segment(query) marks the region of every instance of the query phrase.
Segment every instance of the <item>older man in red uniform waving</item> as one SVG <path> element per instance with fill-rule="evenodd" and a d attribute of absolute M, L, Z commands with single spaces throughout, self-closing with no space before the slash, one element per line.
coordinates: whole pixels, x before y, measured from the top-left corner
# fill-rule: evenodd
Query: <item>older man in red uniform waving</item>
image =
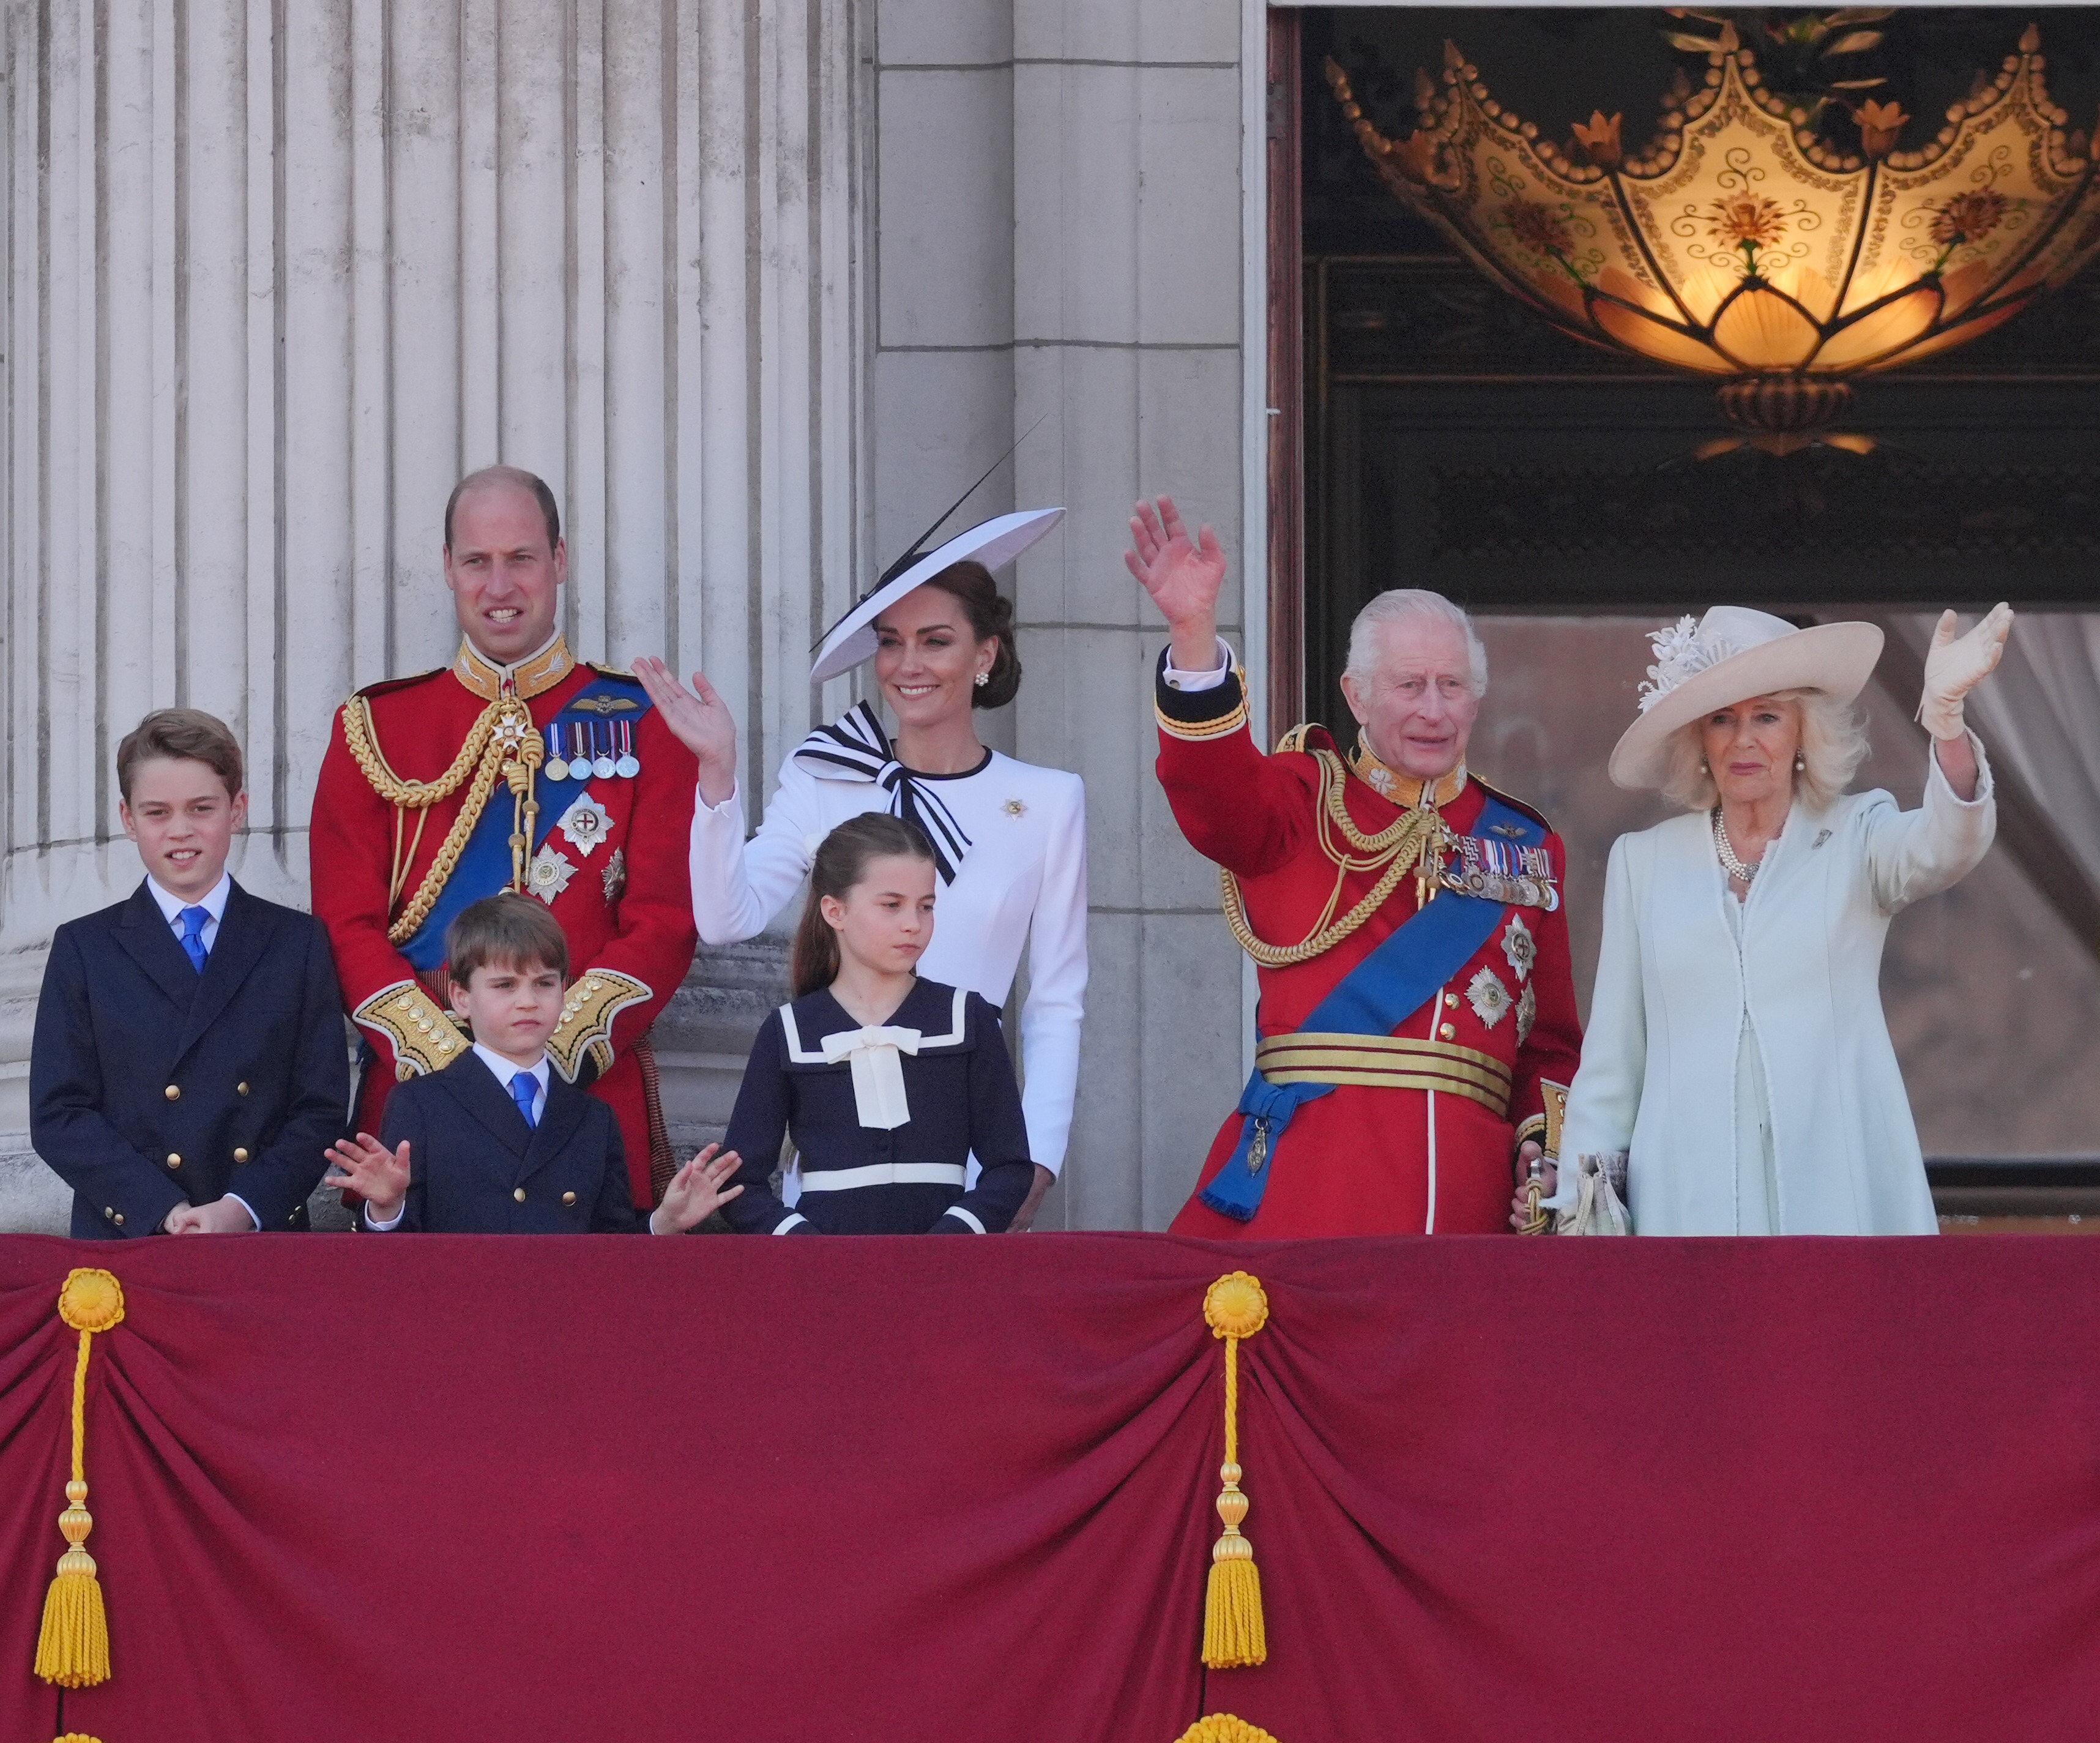
<path fill-rule="evenodd" d="M 446 508 L 443 563 L 463 639 L 449 668 L 366 687 L 340 709 L 318 783 L 311 823 L 312 907 L 327 929 L 345 999 L 367 1045 L 355 1127 L 376 1134 L 393 1083 L 454 1063 L 472 1044 L 446 1013 L 443 937 L 452 916 L 472 900 L 506 889 L 544 900 L 567 935 L 573 978 L 548 1053 L 554 1068 L 609 1104 L 619 1120 L 635 1203 L 648 1210 L 673 1172 L 646 1033 L 690 965 L 696 939 L 686 867 L 696 770 L 692 755 L 664 727 L 636 677 L 573 659 L 555 624 L 567 558 L 552 492 L 531 473 L 501 466 L 474 474 L 457 486 Z"/>
<path fill-rule="evenodd" d="M 1580 1037 L 1561 900 L 1564 849 L 1541 817 L 1468 774 L 1464 753 L 1486 678 L 1485 655 L 1464 613 L 1437 594 L 1407 589 L 1379 594 L 1355 621 L 1343 691 L 1361 730 L 1346 757 L 1320 726 L 1295 727 L 1269 757 L 1251 742 L 1241 674 L 1216 632 L 1215 602 L 1226 565 L 1210 527 L 1189 538 L 1170 498 L 1138 505 L 1127 564 L 1160 609 L 1172 636 L 1158 671 L 1158 774 L 1183 834 L 1220 867 L 1226 919 L 1260 969 L 1255 1070 L 1209 1150 L 1196 1193 L 1173 1223 L 1174 1232 L 1218 1238 L 1285 1238 L 1317 1234 L 1494 1232 L 1510 1220 L 1513 1174 L 1556 1146 L 1559 1107 L 1578 1059 Z"/>

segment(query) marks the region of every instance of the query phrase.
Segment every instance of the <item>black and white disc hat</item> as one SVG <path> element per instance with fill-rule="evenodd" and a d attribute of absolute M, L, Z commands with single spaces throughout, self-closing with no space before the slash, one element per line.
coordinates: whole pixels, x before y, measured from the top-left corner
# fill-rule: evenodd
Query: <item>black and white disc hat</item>
<path fill-rule="evenodd" d="M 872 656 L 878 646 L 874 620 L 902 598 L 955 563 L 973 560 L 995 571 L 1018 558 L 1057 525 L 1066 510 L 1060 506 L 1017 511 L 994 518 L 960 533 L 926 554 L 907 557 L 906 567 L 897 567 L 826 633 L 817 649 L 810 675 L 813 683 L 841 675 Z"/>

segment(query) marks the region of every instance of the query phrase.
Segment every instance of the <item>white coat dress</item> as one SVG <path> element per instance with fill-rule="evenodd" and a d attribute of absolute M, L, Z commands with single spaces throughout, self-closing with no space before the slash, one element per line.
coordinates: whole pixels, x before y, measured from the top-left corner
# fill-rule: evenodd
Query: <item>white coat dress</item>
<path fill-rule="evenodd" d="M 1747 1125 L 1736 1106 L 1739 1042 L 1755 1038 L 1769 1099 L 1770 1162 L 1778 1233 L 1932 1233 L 1938 1227 L 1907 1094 L 1879 999 L 1878 974 L 1889 921 L 1908 903 L 1948 888 L 1979 863 L 1994 837 L 1996 807 L 1980 744 L 1976 799 L 1959 801 L 1931 758 L 1921 810 L 1904 812 L 1886 790 L 1845 795 L 1820 813 L 1798 801 L 1766 854 L 1740 911 L 1740 947 L 1723 903 L 1732 902 L 1705 812 L 1682 816 L 1616 841 L 1608 862 L 1600 956 L 1582 1056 L 1567 1103 L 1560 1156 L 1627 1154 L 1628 1204 L 1637 1234 L 1727 1234 L 1739 1232 L 1739 1132 Z M 1572 1206 L 1576 1171 L 1564 1165 L 1555 1204 Z"/>
<path fill-rule="evenodd" d="M 971 841 L 952 883 L 937 882 L 934 935 L 918 967 L 924 977 L 976 992 L 997 1008 L 1007 1002 L 1026 943 L 1030 951 L 1030 984 L 1018 1019 L 1023 1107 L 1032 1161 L 1058 1172 L 1066 1150 L 1076 1088 L 1088 960 L 1088 898 L 1083 784 L 1077 774 L 1025 763 L 993 750 L 977 770 L 959 776 L 911 776 L 934 790 Z M 872 782 L 818 778 L 789 756 L 759 831 L 747 842 L 740 792 L 712 809 L 697 796 L 690 837 L 690 876 L 697 931 L 704 943 L 722 946 L 756 936 L 799 890 L 817 847 L 833 827 L 854 816 L 887 809 L 889 795 Z"/>

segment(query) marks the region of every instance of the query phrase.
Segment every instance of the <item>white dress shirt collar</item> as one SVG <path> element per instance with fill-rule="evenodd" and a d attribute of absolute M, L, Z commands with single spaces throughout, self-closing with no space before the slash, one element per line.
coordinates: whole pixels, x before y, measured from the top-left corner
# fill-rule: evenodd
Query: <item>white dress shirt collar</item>
<path fill-rule="evenodd" d="M 507 1094 L 511 1094 L 510 1083 L 518 1074 L 531 1076 L 536 1084 L 533 1118 L 536 1123 L 544 1116 L 549 1078 L 549 1062 L 544 1052 L 536 1064 L 530 1067 L 522 1066 L 477 1041 L 472 1049 L 492 1073 Z"/>
<path fill-rule="evenodd" d="M 233 883 L 229 872 L 223 872 L 214 887 L 196 902 L 189 902 L 166 891 L 149 873 L 147 878 L 147 888 L 170 927 L 179 932 L 181 929 L 180 914 L 189 906 L 201 906 L 210 913 L 211 926 L 215 926 L 223 918 Z"/>

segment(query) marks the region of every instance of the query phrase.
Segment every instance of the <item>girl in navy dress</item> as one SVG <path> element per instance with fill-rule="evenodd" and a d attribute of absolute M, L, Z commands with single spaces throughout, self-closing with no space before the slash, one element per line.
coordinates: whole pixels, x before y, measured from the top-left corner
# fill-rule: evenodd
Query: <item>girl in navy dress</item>
<path fill-rule="evenodd" d="M 878 812 L 840 823 L 817 849 L 792 962 L 796 999 L 769 1017 L 756 1038 L 725 1142 L 744 1159 L 735 1179 L 744 1189 L 722 1212 L 739 1232 L 784 1233 L 1003 1233 L 1027 1195 L 1034 1172 L 1017 1085 L 996 1009 L 977 994 L 917 977 L 914 969 L 933 936 L 936 865 L 930 845 L 916 826 Z M 801 1195 L 790 1208 L 770 1185 L 784 1136 L 792 1137 L 801 1158 Z M 973 1154 L 982 1172 L 966 1190 Z"/>

